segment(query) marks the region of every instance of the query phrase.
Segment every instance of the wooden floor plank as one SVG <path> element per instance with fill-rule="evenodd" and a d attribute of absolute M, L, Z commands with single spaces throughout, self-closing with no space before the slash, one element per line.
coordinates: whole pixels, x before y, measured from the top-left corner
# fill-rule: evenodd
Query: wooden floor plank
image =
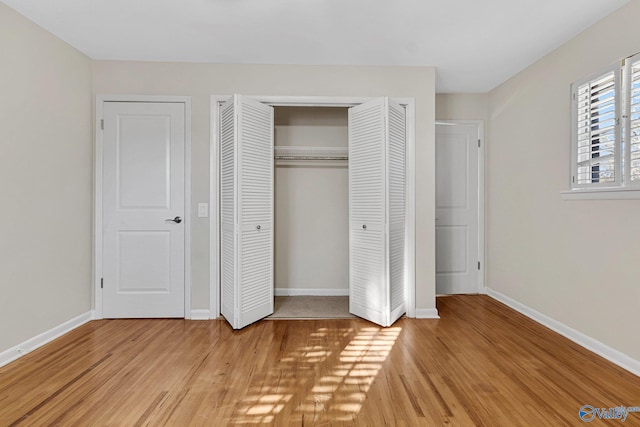
<path fill-rule="evenodd" d="M 259 322 L 241 331 L 234 331 L 222 320 L 201 322 L 172 319 L 93 321 L 0 369 L 0 426 L 101 426 L 210 426 L 214 425 L 343 426 L 416 426 L 433 425 L 478 426 L 581 425 L 577 410 L 586 403 L 597 407 L 640 406 L 640 379 L 486 296 L 456 296 L 437 299 L 441 320 L 401 319 L 390 328 L 381 328 L 359 319 L 303 320 L 279 320 Z M 640 413 L 631 414 L 624 425 L 640 425 Z M 589 425 L 608 425 L 597 420 Z"/>

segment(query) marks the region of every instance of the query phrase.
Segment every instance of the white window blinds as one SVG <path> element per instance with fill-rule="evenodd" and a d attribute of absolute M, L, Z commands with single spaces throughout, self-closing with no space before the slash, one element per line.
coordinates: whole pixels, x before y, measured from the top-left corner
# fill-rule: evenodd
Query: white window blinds
<path fill-rule="evenodd" d="M 572 183 L 574 187 L 597 186 L 612 186 L 620 184 L 620 130 L 618 117 L 619 111 L 619 81 L 617 69 L 613 67 L 592 78 L 584 80 L 573 85 L 574 119 L 574 144 L 573 155 L 574 159 Z"/>
<path fill-rule="evenodd" d="M 640 185 L 640 55 L 635 55 L 628 60 L 629 65 L 627 73 L 627 85 L 629 96 L 627 102 L 627 112 L 625 115 L 625 138 L 628 148 L 625 152 L 625 159 L 628 165 L 629 165 L 627 179 L 630 185 Z"/>

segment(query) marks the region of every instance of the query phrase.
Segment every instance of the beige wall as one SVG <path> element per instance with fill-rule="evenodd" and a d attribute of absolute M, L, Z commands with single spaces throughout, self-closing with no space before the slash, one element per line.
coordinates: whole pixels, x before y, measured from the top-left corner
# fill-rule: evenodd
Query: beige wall
<path fill-rule="evenodd" d="M 640 200 L 562 201 L 560 193 L 568 189 L 570 168 L 570 83 L 640 49 L 640 27 L 636 24 L 640 11 L 640 1 L 630 3 L 492 91 L 489 96 L 490 110 L 490 131 L 486 169 L 487 181 L 487 280 L 488 286 L 640 361 L 640 341 L 638 337 L 640 290 L 640 240 L 639 236 Z"/>
<path fill-rule="evenodd" d="M 436 94 L 436 111 L 435 116 L 437 120 L 484 120 L 486 125 L 489 116 L 488 103 L 488 94 Z"/>
<path fill-rule="evenodd" d="M 304 161 L 295 165 L 275 163 L 275 284 L 276 290 L 294 290 L 311 295 L 318 291 L 348 292 L 348 245 L 349 241 L 348 224 L 348 170 L 346 162 L 341 166 L 323 161 L 314 162 Z M 348 147 L 348 112 L 347 108 L 275 107 L 275 146 Z"/>
<path fill-rule="evenodd" d="M 435 308 L 434 261 L 434 163 L 434 138 L 435 70 L 431 67 L 360 67 L 326 66 L 227 65 L 209 64 L 94 61 L 94 93 L 99 94 L 141 94 L 184 95 L 192 97 L 192 210 L 195 216 L 197 203 L 209 201 L 209 96 L 213 94 L 278 95 L 305 96 L 381 96 L 414 97 L 416 101 L 416 299 L 419 310 Z M 209 220 L 192 216 L 192 308 L 206 309 L 209 298 Z"/>
<path fill-rule="evenodd" d="M 90 60 L 85 56 L 7 7 L 0 2 L 0 191 L 2 203 L 0 216 L 0 352 L 91 310 L 92 214 L 92 73 Z"/>

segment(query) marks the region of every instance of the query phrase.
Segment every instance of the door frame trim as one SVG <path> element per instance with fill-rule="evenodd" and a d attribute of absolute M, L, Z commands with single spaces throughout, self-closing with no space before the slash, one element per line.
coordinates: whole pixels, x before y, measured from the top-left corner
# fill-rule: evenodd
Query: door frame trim
<path fill-rule="evenodd" d="M 218 172 L 219 152 L 218 148 L 219 108 L 220 104 L 233 96 L 231 95 L 210 95 L 210 193 L 209 197 L 210 215 L 210 295 L 209 308 L 210 318 L 214 319 L 220 317 L 220 276 L 219 185 Z M 406 156 L 407 160 L 406 169 L 407 228 L 406 230 L 407 270 L 406 311 L 407 317 L 416 317 L 415 244 L 416 219 L 415 214 L 415 126 L 416 122 L 415 105 L 415 97 L 398 97 L 388 96 L 406 108 L 406 138 L 407 145 Z M 325 107 L 349 107 L 361 104 L 380 97 L 340 97 L 318 96 L 275 96 L 245 95 L 261 102 L 274 106 Z"/>
<path fill-rule="evenodd" d="M 455 120 L 436 120 L 435 124 L 441 123 L 447 125 L 475 125 L 478 129 L 478 138 L 480 141 L 480 145 L 478 153 L 478 246 L 478 259 L 481 263 L 481 267 L 478 271 L 478 283 L 477 292 L 481 294 L 485 293 L 486 260 L 485 255 L 485 151 L 486 147 L 485 124 L 485 120 L 473 120 L 457 119 Z"/>
<path fill-rule="evenodd" d="M 191 319 L 191 181 L 191 96 L 126 95 L 108 94 L 96 94 L 94 130 L 95 128 L 94 157 L 94 207 L 93 247 L 93 274 L 92 278 L 93 308 L 93 319 L 103 319 L 102 294 L 100 286 L 103 270 L 102 236 L 103 222 L 102 212 L 103 182 L 103 133 L 101 127 L 101 121 L 103 117 L 103 107 L 105 102 L 135 102 L 158 103 L 183 103 L 185 107 L 185 209 L 184 213 L 185 239 L 184 262 L 184 319 Z"/>

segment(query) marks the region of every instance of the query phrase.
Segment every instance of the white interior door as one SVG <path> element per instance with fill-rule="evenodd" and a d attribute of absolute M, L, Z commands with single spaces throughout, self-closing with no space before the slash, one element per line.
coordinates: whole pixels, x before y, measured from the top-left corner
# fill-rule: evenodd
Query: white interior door
<path fill-rule="evenodd" d="M 140 317 L 184 317 L 185 253 L 184 215 L 185 209 L 185 105 L 180 103 L 114 102 L 104 102 L 103 161 L 103 316 L 107 318 Z"/>
<path fill-rule="evenodd" d="M 221 143 L 221 280 L 222 284 L 221 301 L 222 314 L 234 329 L 242 328 L 273 313 L 274 296 L 273 281 L 273 225 L 274 221 L 273 196 L 273 108 L 246 97 L 236 95 L 221 107 L 220 139 Z"/>
<path fill-rule="evenodd" d="M 405 126 L 404 109 L 385 98 L 381 98 L 350 108 L 349 113 L 349 183 L 350 271 L 349 300 L 351 313 L 383 326 L 389 326 L 405 312 L 404 237 L 405 206 L 404 165 Z"/>
<path fill-rule="evenodd" d="M 436 293 L 444 294 L 479 293 L 479 252 L 478 248 L 479 216 L 478 204 L 479 194 L 478 165 L 478 153 L 479 129 L 477 124 L 436 124 Z"/>

